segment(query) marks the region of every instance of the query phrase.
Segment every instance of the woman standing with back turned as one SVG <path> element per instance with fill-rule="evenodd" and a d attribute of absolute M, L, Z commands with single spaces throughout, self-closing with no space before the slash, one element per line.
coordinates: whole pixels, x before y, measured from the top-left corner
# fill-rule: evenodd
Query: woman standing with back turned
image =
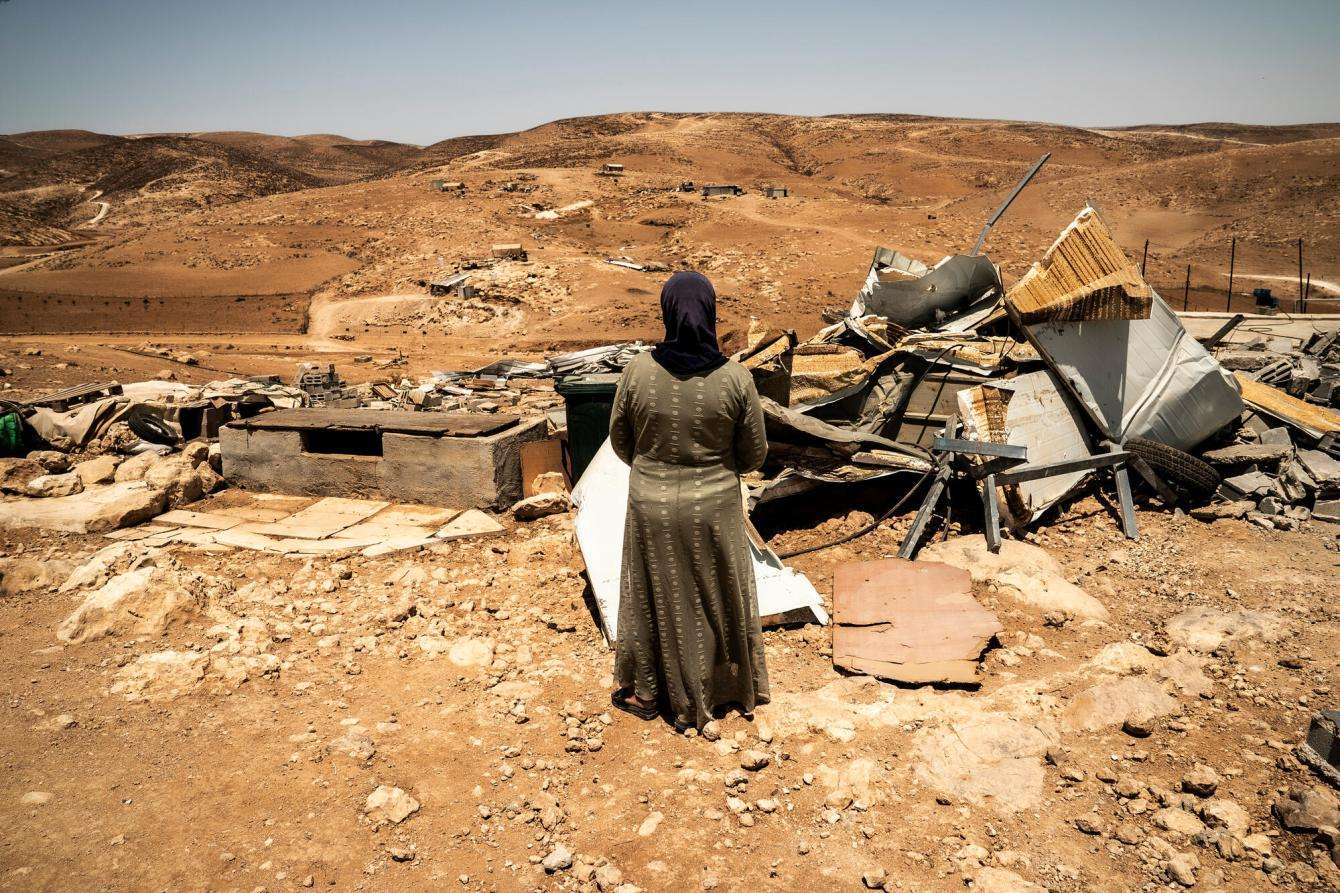
<path fill-rule="evenodd" d="M 747 713 L 770 699 L 739 480 L 740 475 L 760 468 L 767 452 L 762 409 L 750 373 L 721 354 L 716 335 L 716 295 L 710 282 L 700 273 L 681 272 L 669 277 L 660 296 L 666 338 L 650 352 L 637 356 L 626 369 L 617 390 L 609 431 L 613 450 L 632 468 L 625 528 L 616 651 L 614 706 L 646 720 L 667 709 L 679 729 L 704 726 L 716 707 L 735 704 Z"/>

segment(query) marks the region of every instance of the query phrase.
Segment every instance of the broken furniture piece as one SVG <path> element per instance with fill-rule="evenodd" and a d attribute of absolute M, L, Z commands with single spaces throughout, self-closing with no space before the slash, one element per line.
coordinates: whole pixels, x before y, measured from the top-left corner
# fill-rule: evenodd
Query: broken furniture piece
<path fill-rule="evenodd" d="M 27 402 L 26 406 L 32 408 L 46 408 L 59 413 L 63 413 L 76 406 L 92 402 L 111 396 L 121 395 L 124 389 L 117 381 L 103 384 L 89 384 L 79 385 L 41 396 Z"/>
<path fill-rule="evenodd" d="M 236 486 L 281 493 L 374 496 L 436 505 L 504 509 L 522 498 L 520 444 L 546 437 L 546 421 L 506 415 L 352 409 L 292 409 L 273 412 L 231 422 L 220 430 L 224 478 Z"/>
<path fill-rule="evenodd" d="M 910 561 L 898 558 L 839 564 L 834 572 L 833 617 L 833 663 L 841 668 L 903 683 L 979 684 L 979 657 L 990 641 L 1004 630 L 996 615 L 979 604 L 971 595 L 972 577 L 967 571 L 937 562 Z"/>

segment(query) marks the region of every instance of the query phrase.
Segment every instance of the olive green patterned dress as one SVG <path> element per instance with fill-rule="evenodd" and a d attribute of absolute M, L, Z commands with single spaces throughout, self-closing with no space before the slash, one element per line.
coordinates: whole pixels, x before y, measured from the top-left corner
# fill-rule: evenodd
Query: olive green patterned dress
<path fill-rule="evenodd" d="M 708 372 L 680 376 L 667 371 L 647 352 L 636 357 L 625 370 L 616 394 L 610 433 L 613 450 L 632 467 L 625 527 L 615 665 L 615 684 L 642 699 L 667 706 L 678 723 L 703 727 L 717 706 L 736 705 L 747 712 L 770 697 L 738 475 L 760 468 L 768 450 L 761 406 L 750 373 L 732 361 Z"/>

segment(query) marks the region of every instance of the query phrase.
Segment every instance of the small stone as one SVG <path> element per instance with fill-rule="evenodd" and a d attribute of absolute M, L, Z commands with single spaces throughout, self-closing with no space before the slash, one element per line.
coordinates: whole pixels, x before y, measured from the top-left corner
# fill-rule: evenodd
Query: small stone
<path fill-rule="evenodd" d="M 1083 833 L 1096 836 L 1102 835 L 1104 830 L 1100 819 L 1095 815 L 1078 817 L 1073 823 L 1077 829 Z"/>
<path fill-rule="evenodd" d="M 664 814 L 659 811 L 652 811 L 642 822 L 639 827 L 637 832 L 640 837 L 647 837 L 653 834 L 657 829 L 664 818 Z"/>
<path fill-rule="evenodd" d="M 1123 822 L 1117 828 L 1113 836 L 1119 841 L 1124 844 L 1133 846 L 1141 843 L 1145 838 L 1145 832 L 1137 825 L 1127 822 Z"/>
<path fill-rule="evenodd" d="M 367 799 L 364 810 L 365 814 L 374 821 L 395 824 L 401 823 L 420 809 L 420 803 L 402 789 L 380 784 Z"/>
<path fill-rule="evenodd" d="M 862 875 L 862 881 L 864 888 L 872 890 L 884 890 L 888 875 L 886 870 L 881 866 L 875 869 L 867 871 Z"/>
<path fill-rule="evenodd" d="M 1194 886 L 1196 882 L 1195 869 L 1200 866 L 1194 854 L 1179 854 L 1168 860 L 1167 873 L 1170 880 L 1187 887 Z"/>
<path fill-rule="evenodd" d="M 1133 737 L 1140 738 L 1146 738 L 1153 734 L 1155 726 L 1153 717 L 1148 715 L 1142 716 L 1135 715 L 1125 718 L 1122 727 L 1123 732 Z"/>
<path fill-rule="evenodd" d="M 544 870 L 550 874 L 569 868 L 573 863 L 573 855 L 570 849 L 562 844 L 558 844 L 543 859 L 541 863 Z"/>
<path fill-rule="evenodd" d="M 1144 785 L 1129 776 L 1120 776 L 1114 784 L 1114 792 L 1120 797 L 1126 799 L 1132 799 L 1138 797 L 1144 790 Z"/>
<path fill-rule="evenodd" d="M 771 758 L 766 752 L 750 749 L 742 752 L 740 756 L 740 764 L 742 768 L 751 771 L 758 771 L 764 768 L 770 764 Z"/>
<path fill-rule="evenodd" d="M 53 795 L 49 792 L 41 791 L 31 791 L 22 795 L 20 799 L 20 803 L 27 806 L 38 806 L 45 805 L 53 799 Z"/>
<path fill-rule="evenodd" d="M 1184 775 L 1181 784 L 1182 790 L 1200 797 L 1210 797 L 1216 792 L 1220 779 L 1218 773 L 1212 768 L 1201 764 L 1197 764 Z"/>

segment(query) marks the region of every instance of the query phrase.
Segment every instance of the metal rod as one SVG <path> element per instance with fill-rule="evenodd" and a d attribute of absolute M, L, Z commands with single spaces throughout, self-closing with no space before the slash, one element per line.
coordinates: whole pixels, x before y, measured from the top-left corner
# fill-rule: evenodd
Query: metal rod
<path fill-rule="evenodd" d="M 1184 305 L 1183 309 L 1185 312 L 1188 308 L 1190 276 L 1191 274 L 1191 265 L 1187 264 L 1186 277 L 1184 285 Z"/>
<path fill-rule="evenodd" d="M 1307 309 L 1307 304 L 1310 298 L 1310 272 L 1308 272 L 1304 289 L 1303 298 L 1303 312 L 1305 313 Z"/>
<path fill-rule="evenodd" d="M 1226 312 L 1230 312 L 1233 289 L 1235 266 L 1236 240 L 1236 236 L 1234 236 L 1231 243 L 1230 258 L 1230 268 L 1228 288 L 1226 304 Z"/>
<path fill-rule="evenodd" d="M 1027 447 L 1022 445 L 1004 444 L 982 441 L 973 441 L 941 437 L 936 436 L 932 443 L 932 449 L 939 451 L 1012 458 L 1012 459 L 1027 460 Z"/>
<path fill-rule="evenodd" d="M 1230 333 L 1240 324 L 1244 321 L 1245 316 L 1240 313 L 1235 315 L 1208 338 L 1202 342 L 1202 346 L 1207 350 L 1209 350 L 1216 346 Z"/>
<path fill-rule="evenodd" d="M 1127 461 L 1130 454 L 1122 449 L 1112 452 L 1090 456 L 1085 458 L 1031 466 L 1005 471 L 994 476 L 1000 485 L 1014 484 L 1116 464 Z"/>
<path fill-rule="evenodd" d="M 1297 239 L 1298 257 L 1298 270 L 1299 292 L 1299 310 L 1301 313 L 1304 302 L 1303 264 L 1303 238 Z"/>
<path fill-rule="evenodd" d="M 1023 177 L 985 224 L 970 255 L 975 256 L 979 254 L 990 230 L 998 221 L 1018 195 L 1024 189 L 1050 157 L 1050 153 L 1045 153 Z"/>
<path fill-rule="evenodd" d="M 1146 267 L 1149 245 L 1149 241 L 1147 238 L 1144 243 L 1141 267 L 1141 275 L 1144 279 L 1146 272 Z"/>

